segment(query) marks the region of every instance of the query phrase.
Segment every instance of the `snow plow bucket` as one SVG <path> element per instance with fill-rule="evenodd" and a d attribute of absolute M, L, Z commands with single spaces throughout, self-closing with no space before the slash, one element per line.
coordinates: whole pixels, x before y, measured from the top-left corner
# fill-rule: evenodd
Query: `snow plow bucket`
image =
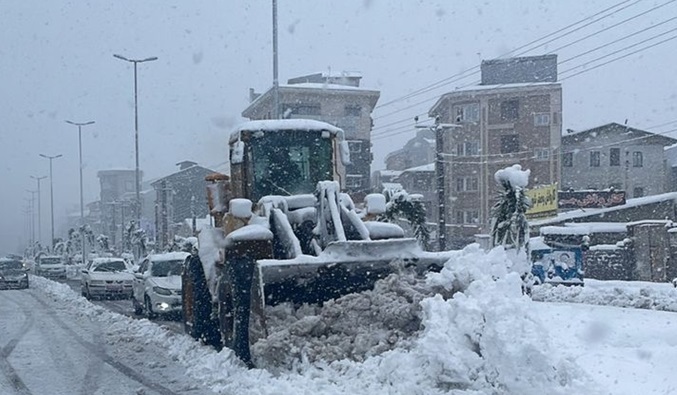
<path fill-rule="evenodd" d="M 442 268 L 445 260 L 443 255 L 427 253 L 422 250 L 416 239 L 360 240 L 343 241 L 330 243 L 318 257 L 303 255 L 293 259 L 283 260 L 264 259 L 256 261 L 255 282 L 258 286 L 262 305 L 275 305 L 283 302 L 304 303 L 317 303 L 333 299 L 351 293 L 372 289 L 376 281 L 404 268 L 412 268 L 420 273 L 431 270 L 438 271 Z"/>

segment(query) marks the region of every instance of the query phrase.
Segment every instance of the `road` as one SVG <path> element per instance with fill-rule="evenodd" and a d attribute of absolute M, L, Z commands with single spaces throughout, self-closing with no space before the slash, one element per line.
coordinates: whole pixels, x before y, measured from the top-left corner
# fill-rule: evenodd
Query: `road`
<path fill-rule="evenodd" d="M 130 317 L 140 319 L 146 317 L 134 315 L 132 304 L 131 299 L 115 299 L 111 300 L 103 299 L 95 299 L 90 302 L 99 305 L 111 311 Z M 167 317 L 159 317 L 152 321 L 177 333 L 183 333 L 183 327 L 180 319 L 174 319 Z M 80 293 L 81 289 L 79 279 L 69 279 L 62 282 L 70 286 L 75 292 Z"/>
<path fill-rule="evenodd" d="M 151 344 L 136 344 L 113 339 L 99 321 L 76 309 L 67 306 L 36 288 L 42 279 L 33 278 L 30 290 L 0 290 L 0 394 L 62 394 L 66 395 L 81 394 L 213 394 L 208 390 L 197 385 L 186 374 L 186 368 L 166 356 L 162 349 Z M 125 301 L 98 302 L 107 308 L 131 312 L 131 304 L 125 308 Z M 167 325 L 175 330 L 180 326 L 175 321 L 173 325 Z"/>

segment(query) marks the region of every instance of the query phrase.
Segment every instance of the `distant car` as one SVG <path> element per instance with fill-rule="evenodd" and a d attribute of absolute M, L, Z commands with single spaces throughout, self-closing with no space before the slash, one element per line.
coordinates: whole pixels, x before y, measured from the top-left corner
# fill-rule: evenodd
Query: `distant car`
<path fill-rule="evenodd" d="M 183 252 L 173 252 L 164 254 L 154 254 L 143 259 L 134 275 L 132 302 L 135 314 L 139 315 L 145 312 L 146 316 L 150 319 L 155 317 L 159 314 L 180 314 L 182 310 L 181 283 L 181 274 L 184 261 L 191 254 Z"/>
<path fill-rule="evenodd" d="M 35 274 L 41 276 L 52 278 L 56 278 L 67 279 L 67 272 L 65 262 L 61 256 L 53 255 L 42 255 L 37 258 L 35 263 L 34 270 Z"/>
<path fill-rule="evenodd" d="M 677 288 L 677 278 L 674 278 L 672 281 L 672 285 L 676 288 Z"/>
<path fill-rule="evenodd" d="M 23 263 L 19 260 L 14 259 L 0 258 L 0 289 L 9 289 L 13 288 L 20 289 L 25 289 L 29 288 L 28 269 L 24 267 Z"/>
<path fill-rule="evenodd" d="M 129 270 L 124 260 L 120 258 L 95 258 L 86 268 L 81 271 L 81 293 L 88 299 L 95 297 L 110 298 L 114 297 L 121 298 L 130 298 L 132 293 L 132 285 L 134 278 L 133 274 Z"/>

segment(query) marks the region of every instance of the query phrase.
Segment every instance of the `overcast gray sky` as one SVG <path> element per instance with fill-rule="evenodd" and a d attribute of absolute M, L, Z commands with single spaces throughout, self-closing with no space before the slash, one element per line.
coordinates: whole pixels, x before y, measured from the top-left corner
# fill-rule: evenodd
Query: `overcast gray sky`
<path fill-rule="evenodd" d="M 188 159 L 209 167 L 224 163 L 227 157 L 227 135 L 248 103 L 248 88 L 264 91 L 272 85 L 271 0 L 36 1 L 0 0 L 0 179 L 3 189 L 0 217 L 0 252 L 14 251 L 27 232 L 26 199 L 37 184 L 29 177 L 48 175 L 48 162 L 37 154 L 64 154 L 54 162 L 54 199 L 57 228 L 68 211 L 79 212 L 77 129 L 63 121 L 97 121 L 83 130 L 85 202 L 96 200 L 99 192 L 97 170 L 134 167 L 133 66 L 112 57 L 115 52 L 131 58 L 159 57 L 158 61 L 139 65 L 140 163 L 146 179 L 167 175 L 176 169 L 175 162 Z M 591 60 L 677 27 L 675 1 L 531 1 L 491 0 L 479 1 L 279 0 L 279 42 L 280 80 L 319 71 L 360 71 L 364 87 L 381 90 L 380 106 L 375 112 L 374 169 L 383 168 L 385 154 L 400 147 L 415 134 L 411 120 L 415 114 L 425 113 L 440 94 L 476 81 L 477 72 L 409 100 L 398 100 L 405 95 L 479 65 L 480 59 L 495 58 L 614 5 L 613 14 L 577 31 L 546 44 L 516 52 L 527 56 L 556 52 L 559 56 L 564 98 L 564 128 L 583 129 L 614 121 L 657 132 L 677 129 L 676 99 L 674 40 L 591 70 L 597 64 L 674 36 L 675 31 L 584 67 Z M 49 182 L 42 182 L 42 216 L 43 240 L 48 240 L 49 214 Z M 614 40 L 664 22 L 666 23 L 614 44 Z M 600 50 L 572 58 L 602 45 Z M 641 14 L 662 4 L 666 6 Z"/>

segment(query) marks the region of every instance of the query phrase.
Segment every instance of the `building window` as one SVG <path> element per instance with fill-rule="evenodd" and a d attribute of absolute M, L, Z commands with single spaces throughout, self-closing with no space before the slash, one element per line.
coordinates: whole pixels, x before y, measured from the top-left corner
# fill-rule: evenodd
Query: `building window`
<path fill-rule="evenodd" d="M 284 104 L 282 113 L 284 118 L 291 118 L 298 115 L 321 115 L 321 107 L 319 103 L 303 103 L 301 104 Z"/>
<path fill-rule="evenodd" d="M 620 148 L 612 148 L 610 149 L 609 160 L 609 165 L 612 166 L 620 166 Z"/>
<path fill-rule="evenodd" d="M 362 151 L 362 141 L 356 140 L 350 140 L 348 141 L 349 151 L 351 154 L 356 153 L 361 153 Z"/>
<path fill-rule="evenodd" d="M 461 224 L 479 224 L 479 214 L 478 210 L 472 210 L 462 211 L 458 210 L 460 211 L 456 211 L 456 223 Z"/>
<path fill-rule="evenodd" d="M 478 178 L 474 177 L 460 177 L 456 179 L 456 192 L 473 191 L 478 191 Z"/>
<path fill-rule="evenodd" d="M 519 151 L 519 140 L 517 134 L 513 134 L 509 135 L 502 135 L 501 140 L 500 153 L 504 154 L 509 153 L 514 153 Z"/>
<path fill-rule="evenodd" d="M 537 126 L 549 126 L 551 121 L 550 114 L 548 113 L 539 113 L 534 115 L 534 125 Z"/>
<path fill-rule="evenodd" d="M 548 160 L 550 155 L 550 149 L 548 148 L 537 148 L 534 150 L 535 154 L 535 159 L 538 160 Z"/>
<path fill-rule="evenodd" d="M 357 117 L 361 116 L 361 112 L 362 110 L 361 106 L 357 105 L 348 105 L 344 106 L 345 116 L 350 116 Z"/>
<path fill-rule="evenodd" d="M 636 152 L 633 152 L 633 167 L 643 167 L 643 153 L 638 151 L 634 151 Z"/>
<path fill-rule="evenodd" d="M 598 151 L 594 151 L 590 152 L 590 167 L 600 167 L 600 152 Z"/>
<path fill-rule="evenodd" d="M 634 188 L 633 189 L 633 198 L 643 197 L 644 195 L 644 188 L 642 187 L 636 187 Z"/>
<path fill-rule="evenodd" d="M 513 121 L 519 118 L 519 100 L 508 100 L 501 102 L 500 107 L 501 119 L 504 121 Z"/>
<path fill-rule="evenodd" d="M 564 153 L 562 157 L 562 166 L 565 167 L 572 167 L 573 165 L 573 153 L 571 152 L 566 152 L 568 153 Z"/>
<path fill-rule="evenodd" d="M 455 107 L 456 118 L 455 119 L 456 122 L 479 122 L 479 103 L 470 103 L 461 105 Z"/>
<path fill-rule="evenodd" d="M 457 144 L 456 149 L 456 154 L 459 156 L 475 156 L 479 155 L 479 142 L 475 140 L 476 141 L 467 141 Z"/>
<path fill-rule="evenodd" d="M 362 186 L 362 178 L 364 178 L 360 175 L 352 175 L 350 174 L 346 176 L 346 187 L 349 188 L 361 188 Z"/>

